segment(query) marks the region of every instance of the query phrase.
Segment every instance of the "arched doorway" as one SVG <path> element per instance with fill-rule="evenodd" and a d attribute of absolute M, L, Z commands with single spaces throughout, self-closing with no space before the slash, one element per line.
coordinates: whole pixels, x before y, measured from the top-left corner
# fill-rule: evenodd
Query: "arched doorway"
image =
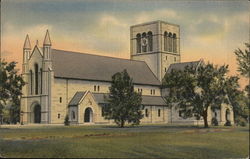
<path fill-rule="evenodd" d="M 226 121 L 230 121 L 230 111 L 231 110 L 227 109 L 225 115 Z"/>
<path fill-rule="evenodd" d="M 34 116 L 33 114 L 33 119 L 34 123 L 41 123 L 41 106 L 38 104 L 37 103 L 34 107 L 33 112 Z"/>
<path fill-rule="evenodd" d="M 85 109 L 84 116 L 84 122 L 90 123 L 88 122 L 93 122 L 93 113 L 92 109 L 88 107 L 88 108 Z"/>

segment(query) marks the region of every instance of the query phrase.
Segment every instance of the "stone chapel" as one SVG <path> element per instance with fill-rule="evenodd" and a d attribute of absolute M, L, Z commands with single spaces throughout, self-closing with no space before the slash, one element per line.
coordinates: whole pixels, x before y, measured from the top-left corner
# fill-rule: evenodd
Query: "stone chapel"
<path fill-rule="evenodd" d="M 198 68 L 202 62 L 201 60 L 181 63 L 180 42 L 180 26 L 162 21 L 154 21 L 136 25 L 130 26 L 130 59 L 124 59 L 76 52 L 57 49 L 53 48 L 48 29 L 41 48 L 38 43 L 32 47 L 28 35 L 26 36 L 23 48 L 23 56 L 22 75 L 26 85 L 23 87 L 21 99 L 21 117 L 20 121 L 25 124 L 41 123 L 44 124 L 63 124 L 66 115 L 69 115 L 70 124 L 112 124 L 114 121 L 104 119 L 102 110 L 106 103 L 103 96 L 108 95 L 112 75 L 125 69 L 133 79 L 135 91 L 142 93 L 142 103 L 144 106 L 142 123 L 170 123 L 193 124 L 203 124 L 203 120 L 197 120 L 193 118 L 185 119 L 181 118 L 181 111 L 174 108 L 170 109 L 166 105 L 161 87 L 161 82 L 166 72 L 171 71 L 171 69 L 183 69 L 188 65 L 193 65 Z M 222 109 L 214 111 L 209 110 L 208 121 L 211 122 L 211 117 L 216 117 L 220 124 L 224 124 L 227 120 L 234 121 L 232 107 L 223 103 Z"/>

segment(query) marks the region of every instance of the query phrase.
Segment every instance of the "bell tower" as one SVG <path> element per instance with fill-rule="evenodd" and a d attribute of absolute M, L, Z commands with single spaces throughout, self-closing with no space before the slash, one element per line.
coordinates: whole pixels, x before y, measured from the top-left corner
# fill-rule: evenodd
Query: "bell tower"
<path fill-rule="evenodd" d="M 130 26 L 130 58 L 133 60 L 145 61 L 157 78 L 161 81 L 167 71 L 170 64 L 175 63 L 180 63 L 180 29 L 179 25 L 173 24 L 167 22 L 161 21 L 152 21 L 154 22 L 149 22 L 141 24 Z"/>

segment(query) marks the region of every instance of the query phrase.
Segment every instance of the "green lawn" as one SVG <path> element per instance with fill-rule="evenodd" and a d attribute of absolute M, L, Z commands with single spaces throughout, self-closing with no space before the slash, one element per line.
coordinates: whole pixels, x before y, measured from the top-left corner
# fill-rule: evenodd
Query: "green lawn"
<path fill-rule="evenodd" d="M 68 127 L 60 126 L 38 126 L 15 128 L 0 128 L 0 154 L 4 157 L 44 157 L 49 158 L 54 157 L 75 158 L 79 157 L 112 158 L 246 158 L 249 153 L 249 129 L 240 127 L 215 127 L 207 129 L 188 126 L 153 125 L 145 125 L 137 127 L 117 128 L 113 126 L 72 126 Z"/>

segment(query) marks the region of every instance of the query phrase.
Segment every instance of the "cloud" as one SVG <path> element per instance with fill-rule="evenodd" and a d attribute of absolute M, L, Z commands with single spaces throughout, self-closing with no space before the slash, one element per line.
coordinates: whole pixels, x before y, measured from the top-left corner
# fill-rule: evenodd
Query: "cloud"
<path fill-rule="evenodd" d="M 134 17 L 135 24 L 136 23 L 143 23 L 148 21 L 157 20 L 167 20 L 167 21 L 171 19 L 178 19 L 180 18 L 176 11 L 169 9 L 159 9 L 161 10 L 156 9 L 158 10 L 149 11 L 145 12 L 145 11 L 140 12 L 136 15 Z"/>

